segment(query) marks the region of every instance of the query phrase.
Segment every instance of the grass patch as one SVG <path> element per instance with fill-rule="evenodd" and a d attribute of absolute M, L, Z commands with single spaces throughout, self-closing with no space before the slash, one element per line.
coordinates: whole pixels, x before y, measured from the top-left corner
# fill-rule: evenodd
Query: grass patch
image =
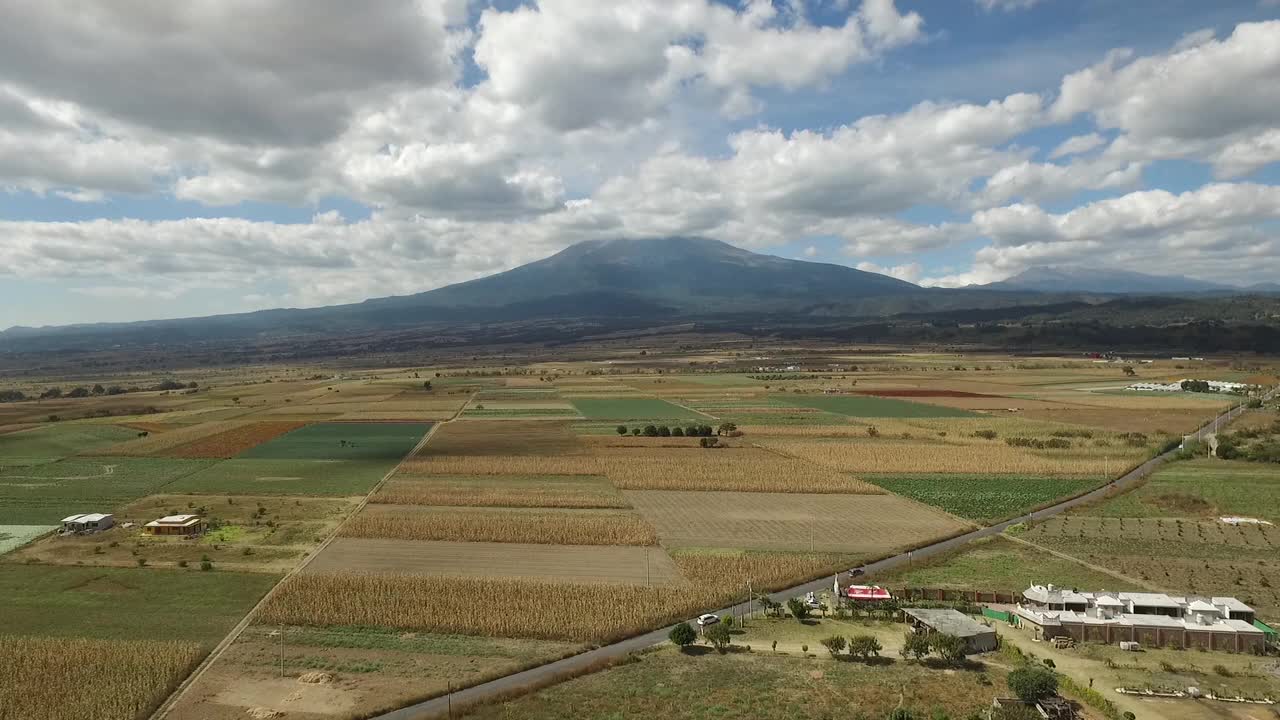
<path fill-rule="evenodd" d="M 1280 472 L 1273 466 L 1237 461 L 1209 460 L 1194 460 L 1167 465 L 1149 478 L 1141 487 L 1098 506 L 1082 510 L 1082 514 L 1116 517 L 1156 517 L 1198 519 L 1215 519 L 1226 514 L 1259 518 L 1280 524 Z"/>
<path fill-rule="evenodd" d="M 0 474 L 0 524 L 56 524 L 68 515 L 86 512 L 109 512 L 138 498 L 154 493 L 176 480 L 210 466 L 210 461 L 155 458 L 73 458 L 43 465 L 11 469 Z"/>
<path fill-rule="evenodd" d="M 163 638 L 214 644 L 279 580 L 277 575 L 167 570 L 23 565 L 0 565 L 0 607 L 4 608 L 5 632 L 17 635 L 137 640 Z"/>
<path fill-rule="evenodd" d="M 709 416 L 681 407 L 660 399 L 646 398 L 576 398 L 571 401 L 581 415 L 590 420 L 646 421 L 655 422 L 659 420 L 688 420 L 711 421 Z"/>
<path fill-rule="evenodd" d="M 413 448 L 430 428 L 430 423 L 387 423 L 317 423 L 300 428 L 275 439 L 252 448 L 241 454 L 238 458 L 265 460 L 302 459 L 319 460 L 399 460 Z"/>
<path fill-rule="evenodd" d="M 1082 479 L 1024 476 L 960 475 L 937 474 L 876 476 L 864 474 L 860 477 L 889 491 L 942 509 L 954 515 L 989 524 L 1021 514 L 1062 497 L 1078 494 L 1102 483 L 1102 478 Z"/>
<path fill-rule="evenodd" d="M 291 459 L 233 459 L 224 461 L 178 480 L 166 488 L 166 492 L 177 493 L 228 495 L 290 495 L 313 496 L 348 496 L 365 494 L 396 464 L 392 460 L 313 460 Z"/>
<path fill-rule="evenodd" d="M 1114 590 L 1146 590 L 1141 587 L 1126 584 L 1111 575 L 1094 570 L 1035 548 L 1001 538 L 995 538 L 988 541 L 980 541 L 959 552 L 928 560 L 907 568 L 873 575 L 875 582 L 898 586 L 962 589 L 1019 593 L 1034 583 L 1052 582 L 1062 587 L 1103 588 Z"/>
<path fill-rule="evenodd" d="M 872 396 L 834 395 L 795 395 L 780 397 L 783 401 L 796 406 L 813 408 L 827 412 L 854 417 L 922 418 L 975 417 L 975 413 L 960 409 Z"/>
<path fill-rule="evenodd" d="M 114 425 L 96 424 L 69 424 L 65 425 L 50 425 L 26 431 L 0 435 L 0 466 L 19 466 L 43 463 L 121 442 L 137 436 L 139 431 Z"/>

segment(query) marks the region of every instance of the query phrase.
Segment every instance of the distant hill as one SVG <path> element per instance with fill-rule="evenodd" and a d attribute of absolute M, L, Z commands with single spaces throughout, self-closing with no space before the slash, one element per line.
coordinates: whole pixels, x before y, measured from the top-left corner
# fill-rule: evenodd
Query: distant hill
<path fill-rule="evenodd" d="M 1064 293 L 1147 294 L 1169 294 L 1232 291 L 1242 292 L 1240 288 L 1195 279 L 1183 276 L 1158 276 L 1129 271 L 1078 267 L 1061 267 L 1042 266 L 1030 268 L 1006 280 L 979 286 L 985 289 Z"/>

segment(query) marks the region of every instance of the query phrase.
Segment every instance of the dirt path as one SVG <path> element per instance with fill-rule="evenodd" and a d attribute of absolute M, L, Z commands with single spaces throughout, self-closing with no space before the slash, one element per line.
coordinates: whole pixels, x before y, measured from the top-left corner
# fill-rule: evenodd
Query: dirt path
<path fill-rule="evenodd" d="M 249 625 L 262 607 L 270 600 L 280 587 L 294 575 L 306 568 L 337 536 L 342 527 L 368 504 L 369 500 L 399 469 L 404 463 L 417 454 L 443 424 L 456 420 L 462 412 L 461 408 L 448 419 L 434 423 L 420 441 L 392 468 L 381 478 L 346 516 L 332 528 L 329 534 L 314 550 L 282 577 L 280 581 L 267 592 L 189 676 L 181 683 L 161 706 L 150 716 L 151 720 L 163 720 L 197 681 L 234 643 Z"/>

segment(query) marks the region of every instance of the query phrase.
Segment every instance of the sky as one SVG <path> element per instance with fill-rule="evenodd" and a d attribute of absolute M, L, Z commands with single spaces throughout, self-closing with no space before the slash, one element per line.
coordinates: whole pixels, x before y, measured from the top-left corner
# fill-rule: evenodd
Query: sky
<path fill-rule="evenodd" d="M 0 328 L 209 315 L 274 307 L 312 307 L 422 291 L 506 270 L 591 238 L 701 236 L 780 256 L 849 265 L 934 287 L 994 282 L 1035 266 L 1072 266 L 1184 275 L 1239 285 L 1280 280 L 1280 0 L 629 0 L 625 3 L 572 0 L 378 0 L 189 0 L 182 2 L 0 0 L 0 300 Z"/>

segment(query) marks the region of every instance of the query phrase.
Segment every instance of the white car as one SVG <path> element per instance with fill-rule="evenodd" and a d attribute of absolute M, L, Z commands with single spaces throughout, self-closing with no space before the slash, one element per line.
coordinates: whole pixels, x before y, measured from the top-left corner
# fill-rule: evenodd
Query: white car
<path fill-rule="evenodd" d="M 717 615 L 708 613 L 702 615 L 697 618 L 697 624 L 700 626 L 705 627 L 719 623 L 720 619 Z"/>

